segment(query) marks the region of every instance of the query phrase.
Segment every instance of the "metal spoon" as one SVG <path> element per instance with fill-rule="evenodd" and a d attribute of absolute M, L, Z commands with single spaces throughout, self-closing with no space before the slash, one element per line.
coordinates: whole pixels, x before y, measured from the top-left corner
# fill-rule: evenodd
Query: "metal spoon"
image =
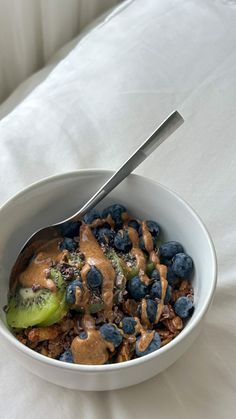
<path fill-rule="evenodd" d="M 148 138 L 109 179 L 75 214 L 59 223 L 53 225 L 39 230 L 32 235 L 23 246 L 13 267 L 10 279 L 11 283 L 17 275 L 25 266 L 37 247 L 39 246 L 41 241 L 49 240 L 56 237 L 61 236 L 61 227 L 63 223 L 70 221 L 76 221 L 97 204 L 111 191 L 149 156 L 155 149 L 179 127 L 183 124 L 184 120 L 182 116 L 176 110 L 168 116 Z"/>

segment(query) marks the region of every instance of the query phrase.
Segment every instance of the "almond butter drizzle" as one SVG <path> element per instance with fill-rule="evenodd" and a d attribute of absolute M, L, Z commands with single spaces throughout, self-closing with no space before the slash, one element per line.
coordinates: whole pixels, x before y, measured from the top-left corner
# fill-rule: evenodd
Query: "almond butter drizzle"
<path fill-rule="evenodd" d="M 143 297 L 141 304 L 141 317 L 142 323 L 146 328 L 151 327 L 150 321 L 149 321 L 147 313 L 147 300 L 144 298 Z"/>
<path fill-rule="evenodd" d="M 83 286 L 83 290 L 80 302 L 80 308 L 86 312 L 86 314 L 89 310 L 90 291 L 87 286 L 87 273 L 88 273 L 90 269 L 90 266 L 87 262 L 83 267 L 81 271 L 81 277 Z"/>
<path fill-rule="evenodd" d="M 151 263 L 152 261 L 154 265 L 160 264 L 160 260 L 158 256 L 154 250 L 152 250 L 149 255 L 149 257 L 151 261 Z"/>
<path fill-rule="evenodd" d="M 124 335 L 124 339 L 120 350 L 117 358 L 117 362 L 121 362 L 125 361 L 129 359 L 125 359 L 126 357 L 127 349 L 129 344 L 133 344 L 136 340 L 136 335 L 142 334 L 141 335 L 138 345 L 138 349 L 142 352 L 146 350 L 150 344 L 154 336 L 155 332 L 155 331 L 146 330 L 141 323 L 139 318 L 138 317 L 134 317 L 135 322 L 136 320 L 135 330 L 134 334 L 130 335 Z"/>
<path fill-rule="evenodd" d="M 128 228 L 129 226 L 128 227 L 128 222 L 134 218 L 132 217 L 126 212 L 127 213 L 123 213 L 122 216 L 123 224 L 123 228 Z"/>
<path fill-rule="evenodd" d="M 128 227 L 128 231 L 129 237 L 132 243 L 132 246 L 131 253 L 136 259 L 137 264 L 139 271 L 139 275 L 143 282 L 147 285 L 150 283 L 150 279 L 148 277 L 145 273 L 146 267 L 146 260 L 145 256 L 143 252 L 139 247 L 139 237 L 137 232 L 134 228 L 130 227 Z"/>
<path fill-rule="evenodd" d="M 37 285 L 43 288 L 47 288 L 53 291 L 56 291 L 56 286 L 52 279 L 46 277 L 46 272 L 52 263 L 56 263 L 62 261 L 69 251 L 60 251 L 58 246 L 62 238 L 58 238 L 49 241 L 40 246 L 37 251 L 34 257 L 24 271 L 20 274 L 18 278 L 18 282 L 24 287 L 31 287 Z"/>
<path fill-rule="evenodd" d="M 139 239 L 138 232 L 132 227 L 128 227 L 128 231 L 129 237 L 132 243 L 133 248 L 139 248 Z"/>
<path fill-rule="evenodd" d="M 81 325 L 84 330 L 95 329 L 95 319 L 89 314 L 84 314 L 81 320 Z"/>
<path fill-rule="evenodd" d="M 85 339 L 81 339 L 78 335 L 74 338 L 71 345 L 71 349 L 73 356 L 74 362 L 80 364 L 84 364 L 99 365 L 103 364 L 108 360 L 109 356 L 109 351 L 113 353 L 115 349 L 112 343 L 104 340 L 99 331 L 95 329 L 95 321 L 93 317 L 89 314 L 85 314 L 82 319 L 82 326 L 87 333 L 87 337 Z"/>
<path fill-rule="evenodd" d="M 155 331 L 146 330 L 142 325 L 140 322 L 139 318 L 135 317 L 134 318 L 136 321 L 135 330 L 135 334 L 141 334 L 141 336 L 138 345 L 138 349 L 142 352 L 146 350 L 150 344 L 154 336 L 155 332 Z"/>
<path fill-rule="evenodd" d="M 156 269 L 159 271 L 160 275 L 160 279 L 162 292 L 161 297 L 161 301 L 158 305 L 158 307 L 156 315 L 155 324 L 159 322 L 164 306 L 164 301 L 168 284 L 167 279 L 166 281 L 167 271 L 167 267 L 164 265 L 160 264 L 156 264 Z"/>
<path fill-rule="evenodd" d="M 81 289 L 78 285 L 75 290 L 75 305 L 80 305 L 81 303 L 83 294 Z"/>
<path fill-rule="evenodd" d="M 164 305 L 164 301 L 167 287 L 168 283 L 166 279 L 167 273 L 167 269 L 165 265 L 161 265 L 159 258 L 153 249 L 153 241 L 151 233 L 149 231 L 145 221 L 142 221 L 141 223 L 144 243 L 145 247 L 149 254 L 149 258 L 154 264 L 156 269 L 159 270 L 162 289 L 161 302 L 157 305 L 157 309 L 156 318 L 154 324 L 158 323 L 161 317 Z M 146 259 L 143 252 L 139 247 L 139 239 L 137 231 L 133 227 L 128 227 L 128 232 L 132 245 L 131 253 L 136 257 L 137 265 L 139 269 L 139 275 L 143 282 L 147 285 L 150 283 L 150 279 L 148 277 L 145 273 L 146 267 Z M 147 327 L 151 327 L 150 322 L 147 315 L 147 304 L 145 299 L 143 299 L 141 305 L 141 317 L 143 324 Z"/>
<path fill-rule="evenodd" d="M 158 304 L 155 322 L 154 324 L 158 323 L 161 317 L 164 305 L 164 301 L 168 284 L 166 279 L 167 273 L 167 266 L 160 264 L 159 258 L 153 249 L 153 241 L 151 233 L 149 231 L 145 221 L 141 222 L 144 243 L 146 249 L 149 254 L 149 259 L 154 263 L 155 267 L 160 273 L 160 278 L 162 289 L 161 300 L 159 304 Z M 139 239 L 137 231 L 133 227 L 128 227 L 128 233 L 133 246 L 131 252 L 136 258 L 137 264 L 139 269 L 139 273 L 140 277 L 147 286 L 150 282 L 150 280 L 145 273 L 146 267 L 146 259 L 143 252 L 139 247 Z M 147 305 L 144 298 L 141 304 L 141 318 L 143 323 L 146 327 L 150 327 L 150 322 L 149 322 L 146 309 L 147 309 Z"/>
<path fill-rule="evenodd" d="M 129 360 L 131 356 L 130 349 L 130 343 L 128 339 L 124 339 L 121 347 L 116 358 L 116 362 L 124 362 Z"/>
<path fill-rule="evenodd" d="M 138 348 L 140 352 L 144 352 L 149 346 L 151 342 L 153 339 L 155 333 L 154 329 L 153 331 L 149 331 L 144 329 L 142 330 L 141 331 L 141 336 L 138 344 Z"/>
<path fill-rule="evenodd" d="M 78 336 L 74 338 L 71 345 L 71 349 L 73 356 L 74 362 L 80 364 L 102 365 L 108 360 L 109 356 L 108 349 L 112 350 L 111 346 L 114 346 L 110 343 L 105 341 L 102 337 L 99 331 L 94 329 L 94 330 L 89 329 L 87 332 L 87 339 L 82 339 Z"/>
<path fill-rule="evenodd" d="M 116 274 L 114 269 L 109 259 L 106 257 L 88 225 L 82 224 L 80 228 L 80 251 L 85 255 L 86 263 L 81 272 L 83 284 L 85 284 L 86 280 L 86 276 L 91 265 L 95 265 L 97 269 L 101 272 L 103 277 L 102 288 L 102 297 L 104 304 L 104 314 L 107 320 L 112 320 L 113 295 L 113 291 L 115 278 Z M 87 300 L 84 308 L 87 310 Z"/>
<path fill-rule="evenodd" d="M 162 291 L 161 297 L 161 301 L 158 305 L 157 310 L 155 322 L 155 324 L 159 322 L 163 309 L 164 305 L 164 301 L 168 284 L 166 277 L 167 277 L 167 267 L 164 265 L 160 264 L 160 261 L 157 255 L 153 249 L 153 243 L 152 236 L 148 229 L 145 221 L 142 221 L 141 225 L 142 225 L 143 238 L 146 250 L 148 251 L 150 260 L 154 263 L 156 269 L 159 271 Z"/>
<path fill-rule="evenodd" d="M 157 324 L 159 321 L 161 317 L 163 311 L 164 305 L 162 302 L 162 301 L 157 305 L 157 309 L 156 316 L 154 324 Z"/>
<path fill-rule="evenodd" d="M 106 223 L 107 223 L 112 227 L 110 228 L 114 228 L 115 224 L 115 223 L 110 214 L 105 218 L 101 219 L 100 218 L 96 219 L 89 225 L 91 227 L 89 228 L 94 228 L 99 227 L 105 224 Z"/>
<path fill-rule="evenodd" d="M 150 254 L 153 250 L 153 241 L 151 233 L 149 231 L 145 221 L 143 221 L 141 222 L 143 238 L 145 247 L 148 253 Z"/>
<path fill-rule="evenodd" d="M 135 334 L 140 334 L 143 329 L 143 327 L 140 322 L 140 319 L 138 317 L 134 317 L 135 322 L 136 320 L 135 330 Z"/>
<path fill-rule="evenodd" d="M 132 255 L 134 255 L 136 259 L 137 263 L 137 265 L 139 269 L 142 273 L 144 273 L 146 269 L 146 259 L 141 249 L 136 247 L 135 249 L 134 246 L 131 250 Z"/>

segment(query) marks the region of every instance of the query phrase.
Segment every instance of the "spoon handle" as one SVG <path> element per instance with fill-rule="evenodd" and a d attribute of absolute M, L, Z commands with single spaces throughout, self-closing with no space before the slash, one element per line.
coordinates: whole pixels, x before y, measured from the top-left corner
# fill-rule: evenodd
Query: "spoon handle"
<path fill-rule="evenodd" d="M 174 132 L 177 128 L 183 124 L 184 120 L 182 116 L 177 112 L 179 111 L 174 111 L 168 116 L 148 138 L 128 159 L 108 180 L 87 202 L 72 218 L 82 217 L 85 213 L 91 209 L 97 204 L 124 179 L 146 159 L 160 144 Z"/>

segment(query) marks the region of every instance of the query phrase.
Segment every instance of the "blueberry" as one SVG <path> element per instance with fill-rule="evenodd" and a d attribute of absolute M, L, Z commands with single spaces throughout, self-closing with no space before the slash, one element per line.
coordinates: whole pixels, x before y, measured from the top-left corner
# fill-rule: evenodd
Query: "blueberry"
<path fill-rule="evenodd" d="M 132 243 L 129 237 L 127 230 L 119 230 L 116 234 L 114 240 L 114 244 L 117 250 L 124 252 L 128 252 L 130 251 L 132 247 Z"/>
<path fill-rule="evenodd" d="M 153 221 L 149 220 L 151 221 L 146 221 L 146 225 L 147 225 L 149 231 L 154 238 L 157 239 L 157 236 L 158 238 L 160 232 L 160 228 L 158 224 L 154 221 Z"/>
<path fill-rule="evenodd" d="M 159 235 L 160 231 L 160 228 L 158 224 L 154 221 L 148 220 L 147 222 L 146 220 L 146 225 L 149 231 L 155 240 L 156 240 Z M 139 230 L 139 234 L 141 235 L 143 234 L 142 230 L 142 226 L 140 226 Z"/>
<path fill-rule="evenodd" d="M 160 274 L 158 270 L 156 269 L 154 269 L 151 275 L 151 279 L 155 281 L 160 281 Z"/>
<path fill-rule="evenodd" d="M 75 303 L 76 299 L 75 292 L 76 294 L 76 289 L 78 286 L 81 290 L 83 289 L 82 282 L 79 280 L 77 279 L 73 281 L 66 287 L 66 302 L 70 305 L 76 304 Z"/>
<path fill-rule="evenodd" d="M 135 349 L 136 355 L 139 357 L 149 354 L 160 348 L 161 344 L 161 340 L 159 335 L 156 331 L 154 335 L 154 336 L 151 342 L 146 350 L 142 352 L 139 349 L 139 344 L 141 337 L 138 338 L 136 342 L 136 346 Z"/>
<path fill-rule="evenodd" d="M 71 363 L 75 363 L 74 362 L 71 350 L 67 350 L 61 354 L 59 358 L 60 361 Z"/>
<path fill-rule="evenodd" d="M 136 320 L 132 317 L 124 317 L 121 322 L 122 328 L 124 332 L 124 333 L 129 334 L 134 334 L 135 332 L 135 325 L 137 324 Z"/>
<path fill-rule="evenodd" d="M 128 222 L 128 226 L 133 228 L 137 231 L 139 231 L 140 225 L 137 221 L 138 220 L 132 219 L 134 220 L 129 220 Z"/>
<path fill-rule="evenodd" d="M 112 230 L 106 227 L 101 227 L 103 228 L 98 229 L 96 236 L 99 243 L 101 244 L 110 245 L 108 246 L 113 246 L 114 242 L 115 232 Z"/>
<path fill-rule="evenodd" d="M 75 251 L 78 246 L 78 242 L 77 244 L 72 238 L 66 237 L 65 237 L 62 242 L 61 242 L 59 246 L 61 251 L 65 250 L 69 250 L 67 251 L 71 252 Z"/>
<path fill-rule="evenodd" d="M 128 280 L 127 285 L 127 289 L 131 297 L 136 300 L 143 298 L 144 298 L 147 293 L 148 289 L 146 285 L 140 280 L 139 276 L 136 276 Z"/>
<path fill-rule="evenodd" d="M 109 223 L 105 222 L 104 223 L 102 227 L 104 228 L 111 229 L 111 225 Z"/>
<path fill-rule="evenodd" d="M 63 237 L 67 237 L 72 238 L 76 236 L 79 236 L 79 233 L 81 222 L 71 222 L 70 221 L 63 223 L 61 226 L 61 233 Z"/>
<path fill-rule="evenodd" d="M 83 340 L 87 339 L 88 335 L 87 336 L 87 332 L 83 331 L 79 333 L 79 338 Z"/>
<path fill-rule="evenodd" d="M 145 245 L 143 237 L 144 236 L 140 236 L 139 241 L 139 247 L 142 249 L 140 250 L 147 251 L 145 247 Z M 153 245 L 155 248 L 155 241 L 154 237 L 152 237 L 153 241 Z"/>
<path fill-rule="evenodd" d="M 177 253 L 181 253 L 185 250 L 183 250 L 183 247 L 179 242 L 173 241 L 162 243 L 159 249 L 160 256 L 167 259 L 172 259 Z"/>
<path fill-rule="evenodd" d="M 154 301 L 150 299 L 147 299 L 147 309 L 146 309 L 148 320 L 149 318 L 150 323 L 154 323 L 156 318 L 157 307 L 157 303 Z"/>
<path fill-rule="evenodd" d="M 118 347 L 121 344 L 123 337 L 120 330 L 114 325 L 113 324 L 109 324 L 105 323 L 107 324 L 102 325 L 100 329 L 100 332 L 103 338 L 108 341 L 112 343 L 113 343 L 114 347 Z"/>
<path fill-rule="evenodd" d="M 182 278 L 186 278 L 189 276 L 193 269 L 193 263 L 192 258 L 188 255 L 184 253 L 177 253 L 172 260 L 172 266 L 171 266 L 174 273 L 178 276 Z"/>
<path fill-rule="evenodd" d="M 187 297 L 181 297 L 177 299 L 174 305 L 174 309 L 176 314 L 180 317 L 184 319 L 188 317 L 192 314 L 193 308 L 193 303 L 191 299 Z"/>
<path fill-rule="evenodd" d="M 87 282 L 88 286 L 92 289 L 99 288 L 97 287 L 101 286 L 103 278 L 101 273 L 95 266 L 91 266 L 91 267 L 88 273 L 87 274 Z"/>
<path fill-rule="evenodd" d="M 94 227 L 92 228 L 91 229 L 91 230 L 96 239 L 97 239 L 98 235 L 98 232 L 99 228 L 98 227 Z"/>
<path fill-rule="evenodd" d="M 150 292 L 150 297 L 153 298 L 157 298 L 161 299 L 162 289 L 161 281 L 156 281 L 152 284 Z M 164 304 L 168 304 L 171 298 L 172 289 L 170 285 L 168 285 L 166 291 L 165 299 L 164 300 Z"/>
<path fill-rule="evenodd" d="M 176 284 L 177 278 L 170 265 L 167 270 L 167 278 L 168 284 L 172 287 Z"/>
<path fill-rule="evenodd" d="M 118 204 L 114 204 L 104 209 L 102 213 L 102 218 L 105 218 L 110 214 L 113 220 L 115 221 L 116 227 L 118 229 L 122 228 L 123 222 L 123 214 L 127 212 L 126 208 L 122 205 Z"/>
<path fill-rule="evenodd" d="M 162 264 L 168 267 L 171 266 L 172 262 L 172 261 L 173 260 L 169 259 L 163 257 L 160 257 L 160 260 L 161 264 Z"/>
<path fill-rule="evenodd" d="M 100 218 L 100 214 L 97 210 L 93 209 L 89 210 L 83 217 L 83 221 L 87 224 L 90 224 L 91 223 L 96 219 Z"/>

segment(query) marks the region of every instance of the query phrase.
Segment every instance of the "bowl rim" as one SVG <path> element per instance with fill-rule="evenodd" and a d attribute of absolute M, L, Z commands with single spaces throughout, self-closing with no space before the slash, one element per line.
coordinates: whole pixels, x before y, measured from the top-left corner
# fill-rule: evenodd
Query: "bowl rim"
<path fill-rule="evenodd" d="M 17 340 L 9 329 L 10 334 L 5 330 L 0 321 L 0 332 L 8 342 L 14 346 L 16 350 L 23 353 L 31 358 L 55 368 L 57 367 L 75 372 L 92 373 L 113 371 L 136 366 L 150 361 L 161 356 L 162 354 L 173 350 L 175 346 L 185 339 L 199 323 L 206 313 L 212 301 L 217 281 L 217 261 L 215 248 L 210 235 L 203 221 L 193 208 L 187 202 L 171 189 L 156 181 L 142 175 L 131 173 L 129 177 L 140 179 L 159 187 L 175 197 L 181 203 L 186 206 L 204 233 L 210 250 L 212 261 L 212 269 L 211 282 L 207 297 L 196 317 L 191 319 L 191 322 L 185 326 L 181 333 L 170 342 L 156 351 L 142 357 L 120 363 L 100 365 L 94 365 L 74 364 L 65 362 L 47 357 L 29 348 Z M 102 174 L 113 175 L 115 171 L 107 169 L 88 168 L 86 169 L 80 169 L 56 174 L 45 177 L 39 181 L 35 181 L 25 188 L 22 189 L 11 197 L 0 206 L 0 212 L 8 206 L 13 203 L 36 187 L 40 187 L 51 182 L 66 178 L 76 177 L 81 174 Z"/>

